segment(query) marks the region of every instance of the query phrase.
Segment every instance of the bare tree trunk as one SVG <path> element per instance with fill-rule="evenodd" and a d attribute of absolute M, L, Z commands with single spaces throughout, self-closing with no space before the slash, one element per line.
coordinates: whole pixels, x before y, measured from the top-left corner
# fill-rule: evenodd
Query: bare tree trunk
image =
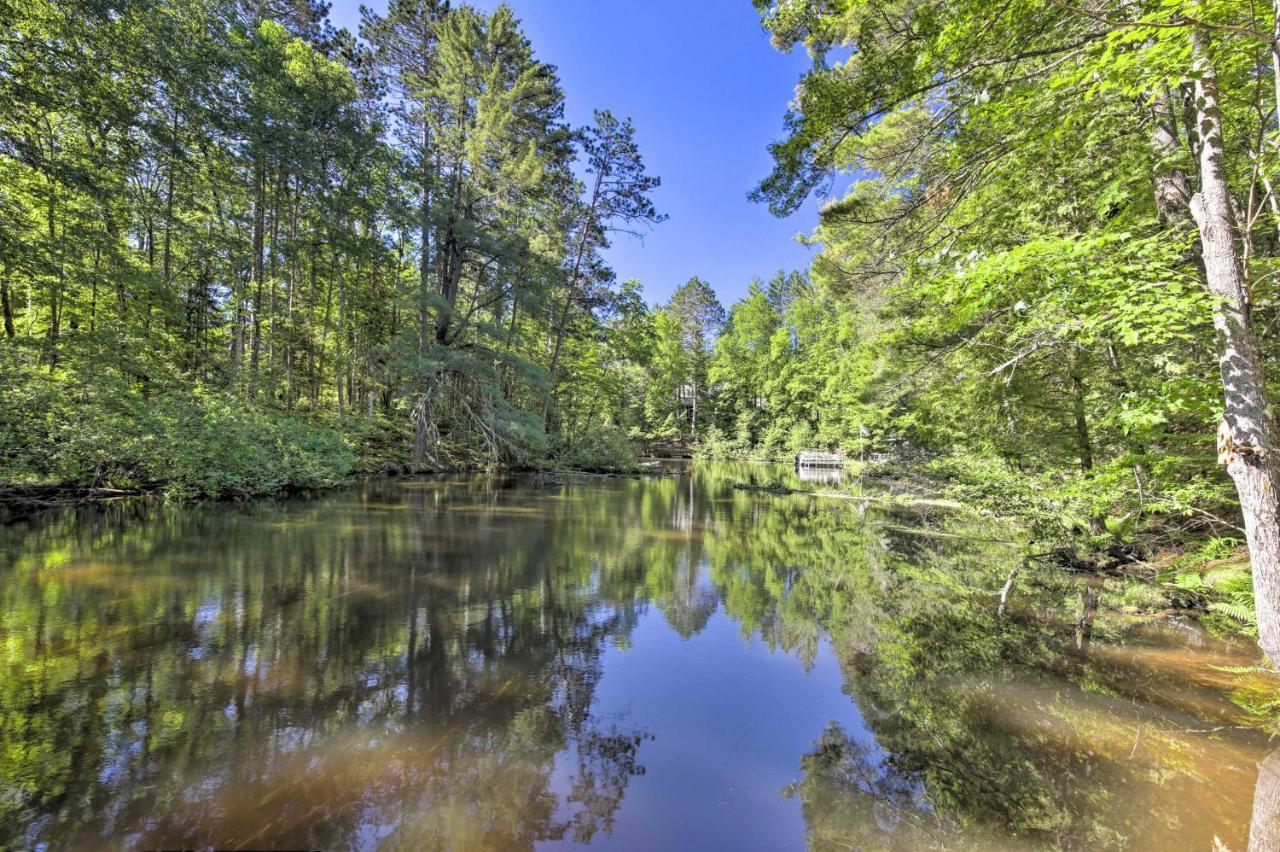
<path fill-rule="evenodd" d="M 591 231 L 595 226 L 595 219 L 605 176 L 604 170 L 600 170 L 596 176 L 591 199 L 584 213 L 573 267 L 566 284 L 566 297 L 557 325 L 556 336 L 549 368 L 550 394 L 544 403 L 543 416 L 543 427 L 547 427 L 552 403 L 558 382 L 559 364 L 567 331 L 572 305 L 576 297 L 588 240 Z"/>
<path fill-rule="evenodd" d="M 1090 435 L 1088 427 L 1083 378 L 1077 355 L 1073 360 L 1071 372 L 1069 378 L 1072 394 L 1074 427 L 1081 473 L 1090 473 L 1094 465 Z"/>
<path fill-rule="evenodd" d="M 313 387 L 313 403 L 318 405 L 322 388 L 324 372 L 327 368 L 326 357 L 327 348 L 332 326 L 332 314 L 334 282 L 337 274 L 338 258 L 336 248 L 330 247 L 330 268 L 329 273 L 326 277 L 325 298 L 322 332 L 316 356 L 317 372 Z"/>
<path fill-rule="evenodd" d="M 2 308 L 5 335 L 10 340 L 15 339 L 14 317 L 8 279 L 9 268 L 7 266 L 0 277 L 0 308 Z"/>
<path fill-rule="evenodd" d="M 337 414 L 341 417 L 344 410 L 344 371 L 347 345 L 346 334 L 346 284 L 341 262 L 335 262 L 338 285 L 338 313 L 336 342 L 334 350 L 335 356 L 335 384 L 337 396 Z"/>
<path fill-rule="evenodd" d="M 174 218 L 175 198 L 175 175 L 177 164 L 175 156 L 171 153 L 167 158 L 167 172 L 166 203 L 163 248 L 163 275 L 166 294 L 173 284 L 172 245 L 172 235 Z M 175 140 L 179 137 L 179 116 L 175 110 L 171 129 Z"/>
<path fill-rule="evenodd" d="M 436 169 L 429 153 L 430 139 L 430 128 L 424 115 L 421 161 L 423 183 L 420 210 L 420 220 L 421 242 L 419 264 L 419 305 L 418 353 L 420 365 L 425 356 L 430 338 L 430 324 L 431 260 L 430 255 L 431 233 L 431 186 L 436 174 Z M 431 426 L 426 419 L 430 414 L 430 407 L 425 401 L 432 391 L 433 377 L 423 376 L 421 403 L 414 409 L 415 431 L 412 452 L 415 461 L 421 463 L 427 455 L 427 434 Z"/>
<path fill-rule="evenodd" d="M 261 344 L 261 318 L 265 271 L 264 267 L 265 219 L 265 175 L 260 152 L 255 159 L 254 189 L 255 195 L 252 231 L 252 275 L 254 284 L 252 325 L 250 355 L 250 369 L 251 377 L 248 389 L 248 397 L 253 398 L 260 360 Z"/>
<path fill-rule="evenodd" d="M 281 202 L 280 197 L 283 188 L 285 196 L 285 204 L 288 205 L 288 179 L 287 170 L 282 168 L 277 174 L 272 186 L 270 216 L 270 248 L 269 259 L 270 267 L 268 277 L 271 281 L 268 291 L 268 305 L 267 314 L 269 321 L 266 334 L 266 362 L 268 374 L 272 373 L 275 360 L 275 351 L 279 333 L 278 292 L 280 249 L 279 239 Z"/>
<path fill-rule="evenodd" d="M 1189 218 L 1189 204 L 1192 193 L 1186 171 L 1176 163 L 1181 150 L 1177 130 L 1177 120 L 1168 90 L 1162 88 L 1155 97 L 1149 110 L 1152 126 L 1149 144 L 1155 159 L 1154 169 L 1155 197 L 1158 215 L 1164 223 L 1186 222 Z"/>
<path fill-rule="evenodd" d="M 459 231 L 470 214 L 470 206 L 462 204 L 465 191 L 463 183 L 463 156 L 460 152 L 454 160 L 448 196 L 449 202 L 449 212 L 443 235 L 443 246 L 439 237 L 437 241 L 437 263 L 442 303 L 437 309 L 435 339 L 438 344 L 445 345 L 449 342 L 449 328 L 455 314 L 465 250 Z"/>
<path fill-rule="evenodd" d="M 1270 47 L 1270 51 L 1273 68 L 1273 77 L 1275 97 L 1274 105 L 1276 109 L 1280 110 L 1280 4 L 1276 4 L 1273 25 L 1273 37 Z M 1276 146 L 1280 150 L 1280 139 L 1276 139 Z M 1276 116 L 1280 117 L 1280 111 Z"/>
<path fill-rule="evenodd" d="M 233 385 L 239 381 L 243 363 L 244 343 L 244 284 L 233 259 L 228 262 L 229 269 L 228 278 L 231 282 L 232 293 L 235 303 L 234 320 L 232 341 Z"/>
<path fill-rule="evenodd" d="M 290 252 L 286 288 L 285 325 L 286 334 L 283 353 L 284 379 L 283 395 L 286 409 L 292 411 L 295 393 L 294 389 L 295 293 L 296 282 L 299 276 L 300 253 L 297 248 L 298 220 L 303 190 L 300 177 L 295 177 L 295 188 L 290 204 L 289 242 Z"/>
<path fill-rule="evenodd" d="M 55 204 L 56 194 L 51 188 L 47 213 L 47 228 L 52 264 L 56 271 L 56 276 L 50 287 L 49 316 L 49 326 L 47 332 L 48 349 L 47 355 L 50 374 L 54 370 L 57 360 L 60 325 L 59 297 L 64 276 L 61 252 L 54 256 L 54 246 L 61 246 L 57 238 Z M 123 334 L 123 323 L 119 334 Z"/>
<path fill-rule="evenodd" d="M 456 308 L 464 258 L 463 253 L 464 249 L 454 231 L 455 224 L 451 216 L 445 247 L 443 250 L 441 282 L 440 290 L 443 302 L 438 311 L 435 336 L 436 342 L 442 345 L 448 344 L 450 339 L 450 327 Z"/>
<path fill-rule="evenodd" d="M 422 147 L 422 188 L 419 215 L 420 219 L 421 245 L 419 263 L 419 279 L 418 312 L 419 316 L 418 347 L 419 357 L 424 355 L 428 344 L 430 323 L 429 309 L 430 287 L 430 241 L 431 233 L 430 210 L 431 198 L 430 189 L 433 176 L 431 162 L 429 155 L 430 129 L 424 116 Z"/>
<path fill-rule="evenodd" d="M 1172 95 L 1167 86 L 1161 85 L 1153 92 L 1146 92 L 1139 100 L 1152 127 L 1148 144 L 1154 159 L 1155 202 L 1160 221 L 1166 224 L 1187 223 L 1190 219 L 1189 205 L 1192 193 L 1186 170 L 1179 164 L 1181 149 L 1178 134 L 1179 115 L 1175 109 Z M 1140 4 L 1134 0 L 1123 3 L 1127 13 L 1135 17 L 1142 15 Z"/>
<path fill-rule="evenodd" d="M 1250 296 L 1236 239 L 1236 223 L 1225 170 L 1225 152 L 1217 83 L 1205 32 L 1197 27 L 1192 34 L 1195 120 L 1200 140 L 1200 191 L 1191 199 L 1191 212 L 1198 227 L 1208 287 L 1215 300 L 1214 324 L 1218 337 L 1220 369 L 1224 386 L 1225 414 L 1221 430 L 1220 455 L 1237 488 L 1251 557 L 1260 645 L 1273 664 L 1280 663 L 1280 495 L 1275 456 L 1279 449 L 1265 385 L 1263 364 L 1251 322 Z"/>
<path fill-rule="evenodd" d="M 1078 452 L 1080 469 L 1083 474 L 1089 474 L 1094 466 L 1094 456 L 1088 424 L 1083 373 L 1082 356 L 1078 347 L 1071 357 L 1071 366 L 1069 376 L 1073 405 L 1074 429 Z M 1090 531 L 1095 535 L 1101 535 L 1106 532 L 1105 519 L 1099 515 L 1090 515 Z"/>
<path fill-rule="evenodd" d="M 699 391 L 696 378 L 691 382 L 692 394 L 691 431 L 692 438 L 696 441 L 697 437 L 698 413 L 698 401 Z"/>

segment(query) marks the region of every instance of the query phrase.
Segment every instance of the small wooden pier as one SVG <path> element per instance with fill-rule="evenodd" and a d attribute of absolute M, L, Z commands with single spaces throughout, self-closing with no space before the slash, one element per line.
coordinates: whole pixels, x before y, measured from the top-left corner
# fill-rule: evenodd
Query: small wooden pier
<path fill-rule="evenodd" d="M 796 457 L 795 466 L 800 469 L 809 468 L 839 468 L 844 466 L 845 456 L 841 453 L 832 453 L 813 450 L 806 450 L 799 453 Z"/>

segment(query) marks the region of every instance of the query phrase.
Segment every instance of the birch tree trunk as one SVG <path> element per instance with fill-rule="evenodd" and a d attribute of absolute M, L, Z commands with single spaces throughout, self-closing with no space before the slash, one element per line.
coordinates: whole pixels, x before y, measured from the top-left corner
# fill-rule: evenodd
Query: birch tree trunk
<path fill-rule="evenodd" d="M 1250 296 L 1236 239 L 1236 223 L 1226 175 L 1224 142 L 1218 88 L 1205 32 L 1198 28 L 1192 32 L 1195 120 L 1199 138 L 1200 191 L 1191 198 L 1191 212 L 1199 231 L 1208 288 L 1215 299 L 1214 324 L 1217 334 L 1225 404 L 1221 454 L 1238 492 L 1251 559 L 1260 645 L 1273 664 L 1280 663 L 1280 480 L 1276 471 L 1277 440 L 1265 384 L 1263 364 L 1251 322 Z"/>

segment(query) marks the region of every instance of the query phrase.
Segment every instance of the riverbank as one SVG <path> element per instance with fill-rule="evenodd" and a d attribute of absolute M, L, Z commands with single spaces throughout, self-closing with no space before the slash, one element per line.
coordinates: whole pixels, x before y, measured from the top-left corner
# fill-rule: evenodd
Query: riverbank
<path fill-rule="evenodd" d="M 12 408 L 0 417 L 4 451 L 0 458 L 0 511 L 12 518 L 59 506 L 149 495 L 186 500 L 237 500 L 322 491 L 351 484 L 360 478 L 505 469 L 543 473 L 550 485 L 569 473 L 640 474 L 634 445 L 606 429 L 584 436 L 571 447 L 542 445 L 539 454 L 494 465 L 478 447 L 445 443 L 432 463 L 414 463 L 409 452 L 413 437 L 406 418 L 352 415 L 342 418 L 252 406 L 229 396 L 196 392 L 145 399 L 82 396 L 77 417 L 51 400 L 42 417 L 30 409 L 20 421 Z M 1166 519 L 1151 515 L 1145 527 L 1130 523 L 1096 536 L 1089 532 L 1088 519 L 1026 479 L 994 478 L 988 469 L 941 459 L 922 464 L 892 460 L 877 463 L 849 462 L 844 473 L 859 484 L 853 490 L 822 484 L 742 485 L 744 489 L 861 501 L 871 500 L 938 509 L 962 509 L 1015 521 L 1024 550 L 1033 558 L 1073 570 L 1130 577 L 1145 584 L 1152 593 L 1139 595 L 1143 611 L 1195 611 L 1226 629 L 1250 634 L 1255 630 L 1248 554 L 1235 539 L 1194 516 L 1173 534 Z"/>
<path fill-rule="evenodd" d="M 362 476 L 435 473 L 506 468 L 541 469 L 565 468 L 604 472 L 636 470 L 635 452 L 622 433 L 604 428 L 586 430 L 571 442 L 553 441 L 538 429 L 523 446 L 506 446 L 497 455 L 482 435 L 456 434 L 442 437 L 422 461 L 413 457 L 414 435 L 408 415 L 397 410 L 337 414 L 312 410 L 285 410 L 200 386 L 141 395 L 108 385 L 84 388 L 70 396 L 54 383 L 32 383 L 0 410 L 0 505 L 55 505 L 156 493 L 179 499 L 243 499 L 335 488 Z"/>
<path fill-rule="evenodd" d="M 1124 522 L 1103 525 L 1103 532 L 1095 533 L 1081 510 L 1030 480 L 982 476 L 988 469 L 943 459 L 908 465 L 901 461 L 848 462 L 840 473 L 843 484 L 789 486 L 744 482 L 736 488 L 781 496 L 794 495 L 911 508 L 955 510 L 1010 522 L 1017 533 L 1018 543 L 1029 561 L 1067 571 L 1115 579 L 1127 585 L 1123 594 L 1109 596 L 1124 612 L 1142 616 L 1192 614 L 1216 632 L 1257 636 L 1249 553 L 1224 520 L 1205 510 L 1149 514 L 1144 523 Z M 772 463 L 752 457 L 749 463 Z"/>

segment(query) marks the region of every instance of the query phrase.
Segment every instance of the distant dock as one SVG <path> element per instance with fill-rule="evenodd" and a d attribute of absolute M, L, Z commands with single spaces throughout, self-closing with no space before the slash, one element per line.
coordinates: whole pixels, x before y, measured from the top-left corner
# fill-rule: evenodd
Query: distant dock
<path fill-rule="evenodd" d="M 841 468 L 845 463 L 845 456 L 841 453 L 833 453 L 810 450 L 801 452 L 796 456 L 796 468 Z"/>

